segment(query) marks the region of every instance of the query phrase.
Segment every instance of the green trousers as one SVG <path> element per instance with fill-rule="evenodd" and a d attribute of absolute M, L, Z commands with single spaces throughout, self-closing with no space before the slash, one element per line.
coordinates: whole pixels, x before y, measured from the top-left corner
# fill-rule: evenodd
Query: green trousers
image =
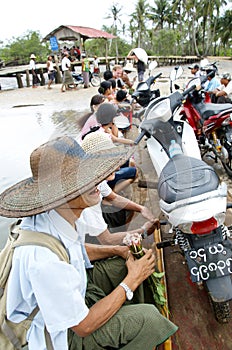
<path fill-rule="evenodd" d="M 135 291 L 133 300 L 125 303 L 117 313 L 104 325 L 90 335 L 84 338 L 77 336 L 73 331 L 69 330 L 69 350 L 111 350 L 115 349 L 132 350 L 151 350 L 163 342 L 177 331 L 177 327 L 165 317 L 161 315 L 157 308 L 153 304 L 153 299 L 148 287 L 145 282 Z M 123 279 L 128 272 L 123 259 L 117 257 L 95 262 L 93 270 L 87 270 L 88 278 L 88 283 L 86 295 L 86 304 L 90 307 L 96 302 L 111 292 Z"/>

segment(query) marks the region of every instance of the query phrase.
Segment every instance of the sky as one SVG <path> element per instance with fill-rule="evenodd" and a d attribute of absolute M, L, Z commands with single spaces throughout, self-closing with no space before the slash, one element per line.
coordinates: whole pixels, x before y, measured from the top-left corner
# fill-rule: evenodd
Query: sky
<path fill-rule="evenodd" d="M 112 20 L 103 19 L 109 14 L 113 3 L 118 4 L 122 7 L 121 14 L 126 14 L 121 19 L 126 25 L 129 18 L 127 15 L 129 15 L 134 11 L 136 0 L 124 1 L 126 0 L 118 0 L 114 1 L 108 0 L 68 0 L 64 1 L 44 0 L 24 0 L 14 1 L 4 0 L 1 4 L 0 27 L 0 41 L 6 43 L 6 41 L 23 36 L 28 30 L 39 31 L 43 37 L 61 25 L 73 25 L 91 27 L 97 29 L 101 29 L 104 24 L 109 26 L 112 25 Z"/>
<path fill-rule="evenodd" d="M 102 25 L 110 26 L 113 22 L 112 19 L 104 19 L 110 14 L 113 3 L 118 4 L 122 7 L 121 14 L 121 21 L 127 25 L 129 20 L 129 15 L 134 11 L 137 0 L 68 0 L 64 1 L 50 0 L 21 0 L 15 1 L 5 0 L 1 3 L 0 28 L 0 43 L 3 42 L 5 44 L 9 40 L 23 36 L 28 30 L 33 31 L 39 31 L 43 38 L 53 30 L 61 25 L 73 25 L 91 27 L 97 29 L 102 29 Z M 154 0 L 147 0 L 149 4 L 154 5 Z"/>

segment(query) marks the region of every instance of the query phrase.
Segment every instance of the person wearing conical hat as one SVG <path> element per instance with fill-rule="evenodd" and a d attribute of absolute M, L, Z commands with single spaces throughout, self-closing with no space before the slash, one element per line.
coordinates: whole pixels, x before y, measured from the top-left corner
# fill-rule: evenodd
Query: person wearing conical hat
<path fill-rule="evenodd" d="M 26 318 L 38 306 L 39 310 L 33 320 L 27 335 L 29 350 L 48 349 L 45 338 L 45 326 L 50 336 L 50 342 L 54 350 L 103 349 L 116 348 L 121 349 L 150 350 L 167 339 L 178 330 L 176 326 L 161 314 L 155 306 L 146 302 L 144 298 L 143 281 L 155 271 L 155 259 L 152 250 L 147 250 L 141 260 L 134 259 L 126 246 L 101 246 L 85 244 L 76 222 L 84 209 L 100 202 L 99 192 L 96 186 L 129 158 L 135 148 L 122 145 L 111 149 L 88 155 L 72 137 L 62 136 L 47 142 L 33 151 L 30 156 L 31 176 L 15 184 L 0 194 L 0 215 L 12 218 L 22 218 L 20 228 L 33 231 L 34 235 L 39 231 L 53 236 L 62 242 L 68 253 L 70 263 L 60 261 L 56 254 L 46 247 L 34 245 L 19 246 L 14 249 L 13 262 L 8 282 L 7 297 L 7 318 L 16 323 Z M 124 304 L 128 297 L 128 304 Z"/>

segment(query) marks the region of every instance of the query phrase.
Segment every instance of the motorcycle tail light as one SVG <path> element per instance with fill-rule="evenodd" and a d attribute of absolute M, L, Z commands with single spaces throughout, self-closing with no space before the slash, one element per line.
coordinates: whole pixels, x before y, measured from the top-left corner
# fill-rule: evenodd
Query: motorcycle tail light
<path fill-rule="evenodd" d="M 193 234 L 197 234 L 199 235 L 203 234 L 207 234 L 218 227 L 218 223 L 216 219 L 213 217 L 210 218 L 204 221 L 197 222 L 193 222 L 191 227 L 191 231 Z"/>

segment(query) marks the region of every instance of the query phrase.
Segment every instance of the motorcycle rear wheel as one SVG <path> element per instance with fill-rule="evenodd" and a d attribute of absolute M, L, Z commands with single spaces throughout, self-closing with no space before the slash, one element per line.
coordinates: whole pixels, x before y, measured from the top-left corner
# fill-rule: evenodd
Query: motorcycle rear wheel
<path fill-rule="evenodd" d="M 225 149 L 227 153 L 228 156 L 227 159 L 221 159 L 222 164 L 226 172 L 229 177 L 232 177 L 232 150 L 231 141 L 231 137 L 232 131 L 231 133 L 231 128 L 227 128 L 226 131 L 225 135 L 222 137 L 220 137 L 221 143 Z"/>
<path fill-rule="evenodd" d="M 91 79 L 90 78 L 90 82 L 93 87 L 97 87 L 100 86 L 101 80 L 100 76 L 98 74 L 94 74 L 93 72 Z"/>
<path fill-rule="evenodd" d="M 228 323 L 231 319 L 231 310 L 229 301 L 221 302 L 217 302 L 213 301 L 211 297 L 209 296 L 210 303 L 213 309 L 214 314 L 216 321 L 222 324 Z"/>

